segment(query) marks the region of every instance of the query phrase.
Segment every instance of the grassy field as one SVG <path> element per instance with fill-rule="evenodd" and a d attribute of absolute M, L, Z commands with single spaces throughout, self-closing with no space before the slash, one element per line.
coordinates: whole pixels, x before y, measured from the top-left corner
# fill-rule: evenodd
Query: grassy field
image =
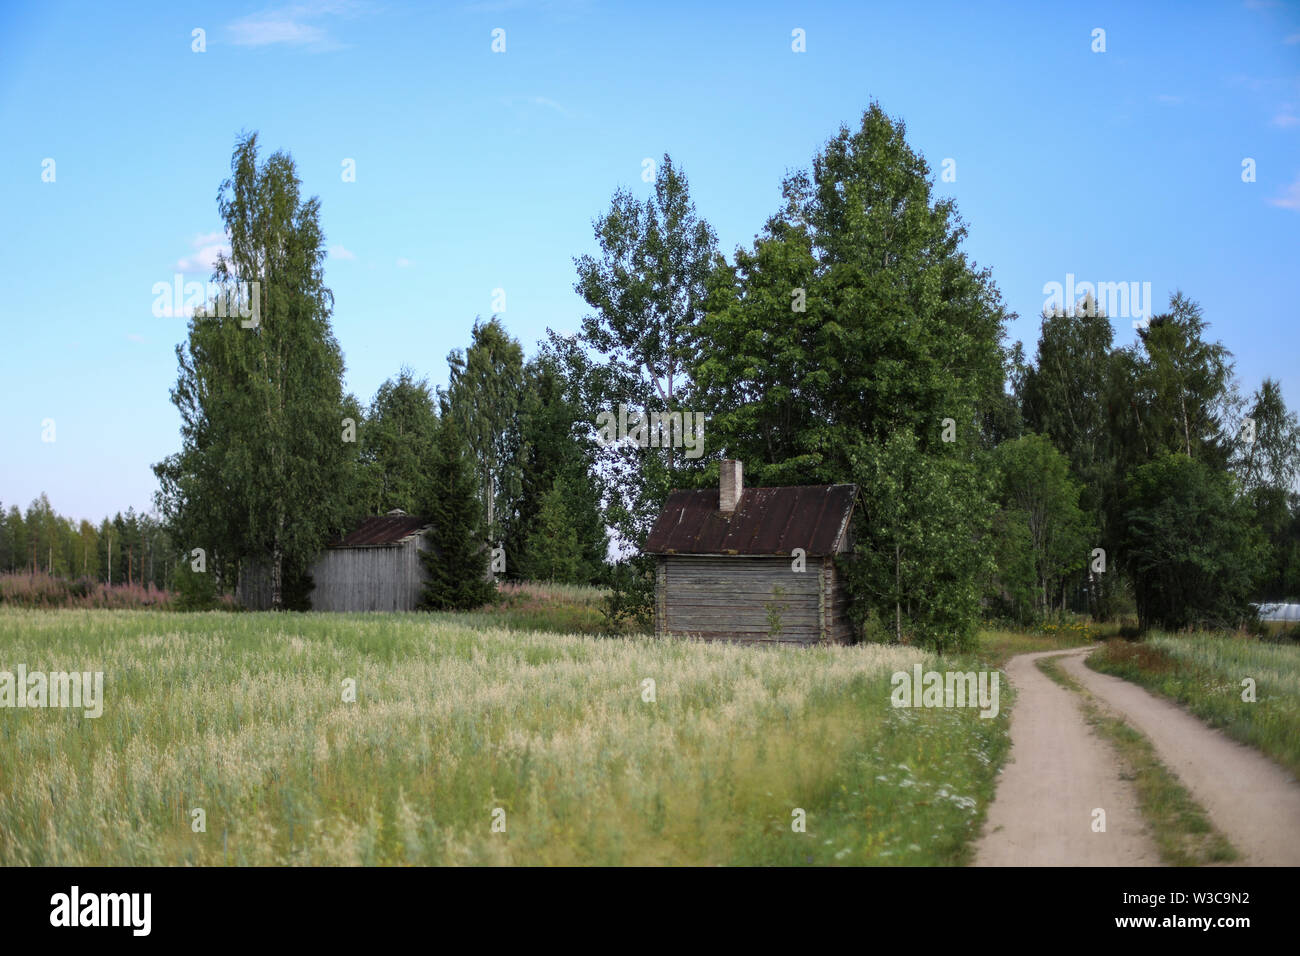
<path fill-rule="evenodd" d="M 1201 634 L 1193 635 L 1155 635 L 1136 643 L 1119 640 L 1108 641 L 1103 650 L 1091 656 L 1088 662 L 1094 669 L 1126 678 L 1187 705 L 1194 714 L 1242 742 L 1257 747 L 1300 778 L 1300 645 L 1267 643 L 1253 638 Z M 1246 677 L 1255 681 L 1255 702 L 1243 700 Z"/>
<path fill-rule="evenodd" d="M 997 719 L 980 719 L 976 709 L 893 709 L 889 675 L 926 659 L 910 648 L 871 646 L 787 650 L 492 629 L 475 615 L 295 615 L 0 609 L 0 670 L 103 670 L 106 701 L 98 720 L 70 710 L 0 709 L 0 864 L 946 864 L 967 862 L 1007 746 L 1008 692 Z M 206 832 L 191 832 L 195 807 L 206 812 Z M 796 809 L 806 812 L 806 833 L 792 829 Z M 356 702 L 342 700 L 348 679 L 356 681 Z M 492 831 L 496 809 L 504 811 L 505 832 Z M 655 702 L 645 701 L 647 677 L 655 682 Z"/>

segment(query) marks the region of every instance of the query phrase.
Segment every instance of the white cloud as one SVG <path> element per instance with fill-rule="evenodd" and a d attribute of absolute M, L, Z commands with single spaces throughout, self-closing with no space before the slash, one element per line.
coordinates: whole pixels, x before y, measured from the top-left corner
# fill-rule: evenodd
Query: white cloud
<path fill-rule="evenodd" d="M 331 258 L 351 261 L 356 259 L 356 255 L 340 244 L 336 244 L 329 248 L 329 257 Z"/>
<path fill-rule="evenodd" d="M 196 235 L 191 244 L 195 251 L 177 261 L 175 269 L 184 274 L 202 273 L 206 276 L 212 273 L 218 253 L 230 254 L 230 246 L 223 231 Z"/>
<path fill-rule="evenodd" d="M 144 343 L 147 341 L 144 337 L 134 334 L 129 334 L 125 336 L 127 340 L 137 343 Z"/>
<path fill-rule="evenodd" d="M 237 19 L 227 26 L 235 45 L 254 47 L 281 45 L 317 52 L 339 49 L 345 46 L 331 36 L 328 21 L 332 18 L 352 18 L 364 11 L 366 5 L 348 0 L 316 0 L 316 1 L 266 9 Z"/>
<path fill-rule="evenodd" d="M 400 268 L 406 268 L 411 265 L 411 261 L 404 257 L 399 257 L 396 261 L 396 266 Z"/>
<path fill-rule="evenodd" d="M 1289 186 L 1284 189 L 1282 196 L 1269 199 L 1269 203 L 1282 208 L 1300 211 L 1300 174 Z"/>
<path fill-rule="evenodd" d="M 1300 124 L 1300 118 L 1295 115 L 1289 110 L 1285 110 L 1273 117 L 1272 121 L 1273 125 L 1284 128 L 1288 128 Z"/>

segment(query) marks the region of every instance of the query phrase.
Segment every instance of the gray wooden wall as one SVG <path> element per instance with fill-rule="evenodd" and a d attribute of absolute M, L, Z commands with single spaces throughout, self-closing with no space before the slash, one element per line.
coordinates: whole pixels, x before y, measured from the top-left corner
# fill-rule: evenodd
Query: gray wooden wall
<path fill-rule="evenodd" d="M 418 554 L 427 547 L 424 536 L 419 535 L 393 546 L 326 549 L 311 567 L 315 587 L 311 593 L 312 609 L 319 611 L 408 611 L 417 608 L 427 578 Z"/>
<path fill-rule="evenodd" d="M 656 633 L 715 639 L 800 644 L 849 640 L 849 631 L 842 618 L 845 600 L 831 559 L 808 558 L 806 572 L 793 572 L 789 557 L 696 556 L 666 555 L 659 558 L 656 585 Z M 768 608 L 780 613 L 780 631 L 775 632 Z"/>

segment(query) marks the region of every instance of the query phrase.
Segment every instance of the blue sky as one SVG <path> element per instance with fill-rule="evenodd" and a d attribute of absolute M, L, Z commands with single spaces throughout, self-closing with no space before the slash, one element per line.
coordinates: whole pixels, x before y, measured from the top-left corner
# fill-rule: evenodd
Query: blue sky
<path fill-rule="evenodd" d="M 952 158 L 957 178 L 935 187 L 954 198 L 971 231 L 966 251 L 992 274 L 1016 320 L 1008 331 L 1032 353 L 1047 282 L 1150 282 L 1158 311 L 1177 287 L 1201 303 L 1216 335 L 1233 351 L 1243 390 L 1276 376 L 1292 409 L 1300 408 L 1296 283 L 1300 265 L 1300 4 L 1283 2 L 1014 4 L 926 3 L 521 3 L 136 3 L 0 5 L 0 294 L 0 502 L 23 506 L 44 490 L 60 513 L 95 519 L 130 506 L 148 510 L 155 484 L 150 465 L 178 448 L 178 417 L 169 399 L 185 319 L 154 316 L 154 283 L 206 278 L 221 228 L 214 199 L 241 130 L 257 130 L 266 150 L 287 149 L 295 159 L 307 193 L 321 197 L 336 332 L 347 361 L 346 387 L 364 401 L 404 364 L 444 384 L 447 352 L 466 344 L 474 317 L 491 315 L 494 288 L 506 290 L 505 324 L 531 354 L 547 327 L 573 331 L 587 307 L 573 291 L 573 257 L 594 250 L 591 224 L 620 186 L 648 196 L 641 161 L 669 152 L 688 175 L 698 211 L 714 225 L 725 252 L 748 243 L 779 204 L 782 175 L 805 165 L 841 124 L 855 124 L 872 98 L 907 123 L 909 139 L 937 171 Z M 1133 340 L 1132 321 L 1115 320 L 1119 343 Z M 791 51 L 793 30 L 804 30 L 807 52 Z M 505 30 L 505 53 L 492 52 L 493 29 Z M 1256 182 L 1242 182 L 1244 159 L 1255 160 Z M 193 30 L 204 29 L 206 52 L 193 52 Z M 355 160 L 355 182 L 342 181 L 344 160 Z M 1105 52 L 1093 52 L 1095 29 L 1105 30 Z M 44 420 L 54 420 L 54 441 L 42 441 Z"/>

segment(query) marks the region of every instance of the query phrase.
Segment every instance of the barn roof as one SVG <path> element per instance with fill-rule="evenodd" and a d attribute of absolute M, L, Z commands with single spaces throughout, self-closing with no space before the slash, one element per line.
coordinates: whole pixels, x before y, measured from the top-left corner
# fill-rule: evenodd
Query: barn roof
<path fill-rule="evenodd" d="M 345 548 L 390 546 L 429 526 L 428 520 L 420 517 L 403 514 L 390 514 L 388 515 L 367 517 L 352 531 L 341 539 L 330 543 L 329 548 Z"/>
<path fill-rule="evenodd" d="M 671 493 L 648 538 L 645 552 L 660 554 L 681 554 L 788 555 L 796 548 L 803 548 L 809 557 L 835 553 L 845 532 L 857 497 L 857 485 L 848 484 L 744 489 L 734 512 L 727 516 L 719 511 L 720 489 L 676 490 Z"/>

